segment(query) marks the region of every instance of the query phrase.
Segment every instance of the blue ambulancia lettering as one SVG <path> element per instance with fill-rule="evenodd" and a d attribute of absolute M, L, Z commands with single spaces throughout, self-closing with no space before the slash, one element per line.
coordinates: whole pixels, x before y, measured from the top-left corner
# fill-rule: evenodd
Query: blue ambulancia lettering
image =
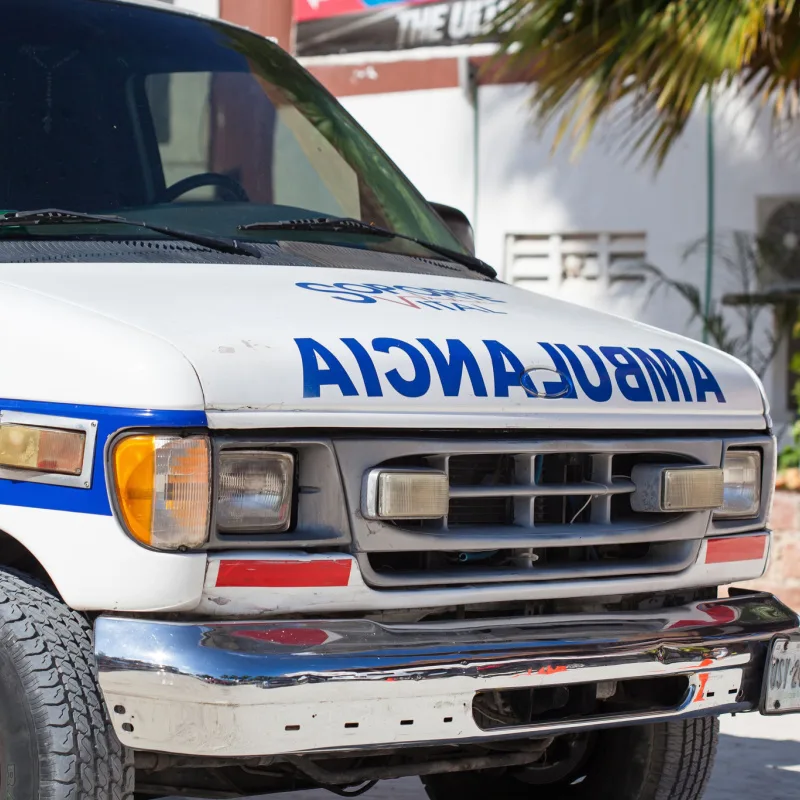
<path fill-rule="evenodd" d="M 300 351 L 303 366 L 304 384 L 304 397 L 320 397 L 322 386 L 337 386 L 343 396 L 357 396 L 358 392 L 344 367 L 332 352 L 315 340 L 310 338 L 297 338 L 295 341 Z"/>
<path fill-rule="evenodd" d="M 684 350 L 677 350 L 674 356 L 658 348 L 646 349 L 638 347 L 573 345 L 543 342 L 527 347 L 524 358 L 502 342 L 491 339 L 472 346 L 459 339 L 450 338 L 438 343 L 429 338 L 407 339 L 380 337 L 364 341 L 353 338 L 343 338 L 327 346 L 312 338 L 295 338 L 303 369 L 303 397 L 316 398 L 329 393 L 350 396 L 382 397 L 393 392 L 405 397 L 418 398 L 439 391 L 446 397 L 466 396 L 528 399 L 532 401 L 547 399 L 572 400 L 583 397 L 597 403 L 608 402 L 616 393 L 632 403 L 707 402 L 709 395 L 719 403 L 726 403 L 722 388 L 710 369 L 699 358 Z M 544 376 L 551 372 L 561 380 L 543 380 L 539 389 L 534 384 L 529 372 Z"/>
<path fill-rule="evenodd" d="M 706 402 L 706 394 L 710 393 L 714 394 L 718 402 L 725 402 L 724 396 L 718 383 L 707 366 L 698 359 L 687 352 L 683 351 L 677 351 L 688 364 L 692 373 L 695 383 L 697 402 Z"/>
<path fill-rule="evenodd" d="M 598 381 L 596 384 L 590 381 L 583 363 L 575 352 L 565 344 L 556 345 L 565 355 L 569 363 L 581 389 L 588 398 L 596 402 L 606 402 L 612 397 L 613 389 L 607 368 L 600 357 L 590 346 L 580 345 L 580 349 L 585 352 L 592 364 L 597 374 Z"/>
<path fill-rule="evenodd" d="M 519 358 L 508 348 L 496 340 L 485 340 L 484 344 L 489 352 L 492 364 L 494 380 L 494 397 L 508 397 L 510 388 L 516 389 L 523 388 L 523 384 L 527 386 L 531 395 L 536 395 L 537 391 Z"/>
<path fill-rule="evenodd" d="M 440 378 L 444 395 L 449 397 L 458 396 L 461 392 L 463 374 L 465 370 L 471 382 L 474 395 L 480 397 L 488 397 L 486 386 L 477 361 L 474 355 L 462 341 L 455 339 L 447 339 L 448 357 L 432 340 L 423 338 L 417 341 L 428 351 Z"/>
<path fill-rule="evenodd" d="M 678 386 L 679 384 L 685 401 L 692 402 L 692 396 L 686 379 L 677 362 L 663 351 L 657 348 L 652 349 L 649 353 L 641 348 L 631 347 L 631 351 L 643 364 L 649 376 L 654 389 L 657 400 L 663 402 L 665 398 L 664 389 L 667 392 L 671 401 L 679 401 Z"/>
<path fill-rule="evenodd" d="M 347 346 L 356 358 L 364 383 L 367 396 L 374 397 L 383 395 L 379 377 L 374 364 L 371 359 L 367 350 L 358 340 L 351 338 L 343 338 L 341 341 Z"/>
<path fill-rule="evenodd" d="M 545 381 L 542 385 L 542 389 L 545 396 L 550 397 L 562 397 L 566 399 L 573 399 L 577 398 L 577 393 L 573 381 L 567 378 L 571 373 L 562 353 L 557 350 L 553 344 L 543 342 L 538 343 L 552 360 L 555 370 L 563 376 L 566 376 L 560 381 Z"/>
<path fill-rule="evenodd" d="M 425 395 L 429 390 L 431 383 L 431 376 L 430 369 L 424 355 L 411 344 L 395 338 L 384 337 L 373 339 L 372 346 L 376 352 L 389 354 L 393 348 L 406 354 L 410 360 L 413 374 L 411 378 L 404 378 L 395 367 L 384 374 L 392 387 L 402 396 L 415 398 Z"/>
<path fill-rule="evenodd" d="M 652 402 L 652 396 L 641 366 L 633 356 L 622 347 L 601 347 L 600 351 L 611 364 L 615 366 L 615 378 L 617 385 L 625 398 L 634 402 Z"/>

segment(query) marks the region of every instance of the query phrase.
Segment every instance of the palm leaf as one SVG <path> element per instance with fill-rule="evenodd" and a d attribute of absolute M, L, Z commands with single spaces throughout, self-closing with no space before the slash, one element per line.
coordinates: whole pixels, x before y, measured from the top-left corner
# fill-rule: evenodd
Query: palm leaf
<path fill-rule="evenodd" d="M 788 119 L 800 115 L 800 17 L 795 0 L 527 0 L 514 0 L 495 22 L 495 34 L 501 40 L 500 54 L 505 68 L 533 75 L 532 100 L 535 116 L 542 125 L 559 120 L 555 146 L 568 138 L 577 152 L 584 147 L 600 121 L 623 104 L 630 118 L 629 148 L 660 166 L 700 99 L 714 86 L 733 86 L 746 93 L 770 99 L 777 119 Z"/>
<path fill-rule="evenodd" d="M 645 272 L 650 279 L 645 303 L 663 291 L 676 293 L 684 302 L 688 311 L 690 321 L 697 320 L 701 322 L 712 345 L 748 363 L 759 376 L 763 376 L 776 357 L 780 347 L 792 330 L 796 318 L 793 304 L 779 304 L 773 307 L 764 305 L 755 296 L 748 302 L 734 306 L 726 306 L 714 299 L 706 312 L 704 294 L 698 286 L 690 281 L 679 280 L 653 264 L 641 262 L 630 266 L 638 272 Z M 765 241 L 741 230 L 721 233 L 711 244 L 720 271 L 725 273 L 727 282 L 737 289 L 737 294 L 745 297 L 757 294 L 763 275 L 771 269 L 771 254 Z M 683 254 L 684 260 L 704 254 L 709 246 L 705 237 L 688 245 Z"/>

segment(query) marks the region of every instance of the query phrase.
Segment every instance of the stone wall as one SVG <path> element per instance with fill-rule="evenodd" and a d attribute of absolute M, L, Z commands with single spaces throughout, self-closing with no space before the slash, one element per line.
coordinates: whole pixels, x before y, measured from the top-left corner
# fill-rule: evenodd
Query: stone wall
<path fill-rule="evenodd" d="M 736 585 L 768 591 L 779 597 L 782 601 L 796 610 L 800 611 L 800 493 L 784 491 L 776 491 L 770 522 L 773 533 L 770 562 L 766 573 L 761 579 Z"/>

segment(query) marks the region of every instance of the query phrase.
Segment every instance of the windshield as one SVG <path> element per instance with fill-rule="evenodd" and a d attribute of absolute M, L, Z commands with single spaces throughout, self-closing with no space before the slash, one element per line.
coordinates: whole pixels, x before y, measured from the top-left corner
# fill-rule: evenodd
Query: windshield
<path fill-rule="evenodd" d="M 0 210 L 7 211 L 54 207 L 90 213 L 111 213 L 193 231 L 267 241 L 286 237 L 327 240 L 331 233 L 258 231 L 236 234 L 239 225 L 323 216 L 350 217 L 461 252 L 464 248 L 394 165 L 324 88 L 276 45 L 242 29 L 150 7 L 104 0 L 4 0 L 0 42 Z M 369 237 L 347 233 L 362 246 L 418 253 L 419 246 L 395 240 L 369 241 Z M 77 236 L 91 224 L 74 231 L 42 225 L 27 233 L 32 236 Z M 124 232 L 102 229 L 102 236 L 124 236 Z M 129 234 L 141 238 L 141 229 Z"/>

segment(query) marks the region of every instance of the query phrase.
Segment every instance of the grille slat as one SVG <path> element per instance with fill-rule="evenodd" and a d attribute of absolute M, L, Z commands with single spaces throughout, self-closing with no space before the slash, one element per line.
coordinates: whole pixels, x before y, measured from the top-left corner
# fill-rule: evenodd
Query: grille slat
<path fill-rule="evenodd" d="M 450 498 L 480 498 L 513 497 L 564 496 L 576 495 L 589 496 L 599 496 L 633 493 L 636 487 L 630 480 L 617 480 L 609 483 L 592 482 L 545 485 L 525 485 L 521 484 L 511 485 L 481 486 L 451 486 L 450 493 Z"/>
<path fill-rule="evenodd" d="M 619 479 L 614 478 L 613 469 L 614 455 L 604 453 L 592 455 L 592 481 L 600 483 L 613 483 Z M 612 495 L 604 495 L 594 499 L 589 510 L 590 520 L 593 524 L 609 524 L 611 520 Z"/>
<path fill-rule="evenodd" d="M 434 551 L 473 552 L 496 549 L 563 548 L 584 545 L 590 546 L 650 542 L 675 542 L 698 538 L 697 529 L 680 524 L 673 526 L 662 523 L 655 523 L 627 526 L 616 531 L 611 535 L 607 527 L 583 523 L 576 523 L 570 526 L 559 524 L 543 524 L 531 529 L 509 524 L 482 524 L 469 527 L 429 530 L 409 530 L 387 525 L 387 541 L 364 541 L 357 549 L 363 552 L 397 552 L 430 549 Z"/>

